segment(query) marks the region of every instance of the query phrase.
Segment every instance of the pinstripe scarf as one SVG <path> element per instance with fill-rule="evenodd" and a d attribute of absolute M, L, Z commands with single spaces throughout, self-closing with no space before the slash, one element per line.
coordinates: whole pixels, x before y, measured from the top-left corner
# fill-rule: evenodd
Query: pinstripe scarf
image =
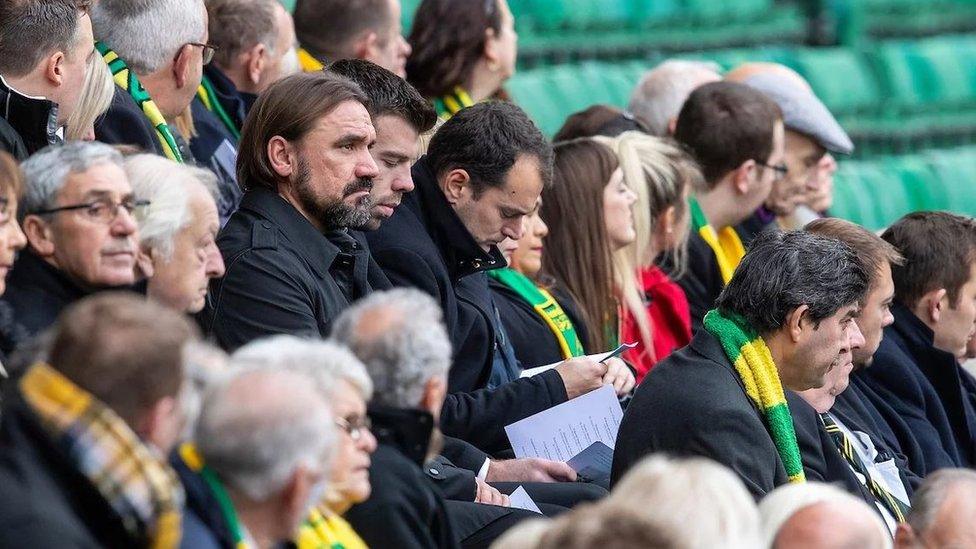
<path fill-rule="evenodd" d="M 800 483 L 805 481 L 801 458 L 791 416 L 777 370 L 769 349 L 764 341 L 745 320 L 737 316 L 725 316 L 714 308 L 704 316 L 704 328 L 719 340 L 725 353 L 744 385 L 749 399 L 761 410 L 765 423 L 791 482 Z"/>

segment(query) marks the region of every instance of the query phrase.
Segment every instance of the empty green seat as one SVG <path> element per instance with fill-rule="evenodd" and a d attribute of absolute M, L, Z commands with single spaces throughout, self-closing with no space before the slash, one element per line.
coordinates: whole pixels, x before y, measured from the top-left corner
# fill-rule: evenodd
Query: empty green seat
<path fill-rule="evenodd" d="M 882 100 L 882 96 L 877 82 L 866 61 L 852 50 L 840 48 L 812 49 L 797 51 L 796 56 L 799 71 L 805 76 L 817 95 L 834 113 L 839 115 L 877 110 Z"/>

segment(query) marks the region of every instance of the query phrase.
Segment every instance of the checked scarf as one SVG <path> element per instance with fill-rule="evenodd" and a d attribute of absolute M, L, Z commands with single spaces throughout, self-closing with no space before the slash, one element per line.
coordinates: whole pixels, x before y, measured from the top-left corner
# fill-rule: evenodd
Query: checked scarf
<path fill-rule="evenodd" d="M 743 383 L 749 398 L 761 410 L 764 420 L 791 482 L 800 483 L 805 481 L 801 458 L 791 416 L 777 370 L 769 349 L 763 340 L 745 320 L 737 316 L 725 316 L 714 308 L 704 316 L 704 326 L 707 331 L 719 339 L 724 351 Z"/>
<path fill-rule="evenodd" d="M 142 545 L 156 549 L 179 547 L 181 539 L 181 511 L 183 503 L 183 492 L 174 472 L 146 446 L 121 418 L 101 402 L 46 364 L 38 363 L 31 367 L 20 380 L 19 387 L 26 402 L 37 416 L 43 428 L 75 468 L 86 477 L 119 516 L 126 531 Z"/>
<path fill-rule="evenodd" d="M 172 132 L 162 114 L 148 92 L 142 85 L 134 71 L 130 70 L 124 60 L 115 52 L 102 42 L 96 42 L 95 46 L 110 69 L 116 84 L 130 95 L 156 130 L 156 134 L 166 157 L 180 163 L 184 162 L 183 158 Z"/>

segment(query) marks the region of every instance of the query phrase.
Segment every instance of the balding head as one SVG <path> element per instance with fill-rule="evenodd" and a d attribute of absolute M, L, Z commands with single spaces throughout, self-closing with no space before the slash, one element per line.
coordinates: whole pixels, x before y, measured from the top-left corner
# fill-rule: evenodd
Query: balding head
<path fill-rule="evenodd" d="M 431 381 L 443 384 L 451 361 L 451 345 L 442 321 L 442 310 L 429 295 L 414 289 L 396 289 L 384 292 L 376 292 L 347 309 L 336 319 L 331 338 L 347 346 L 365 365 L 375 385 L 374 400 L 385 405 L 401 408 L 428 407 L 435 416 L 442 403 L 425 403 Z"/>
<path fill-rule="evenodd" d="M 861 500 L 833 486 L 814 482 L 800 484 L 789 484 L 776 489 L 759 504 L 767 547 L 774 549 L 799 549 L 813 547 L 820 549 L 887 549 L 891 547 L 891 539 L 888 530 L 877 513 Z"/>
<path fill-rule="evenodd" d="M 720 80 L 719 67 L 713 63 L 683 60 L 666 60 L 644 74 L 632 93 L 628 107 L 629 111 L 647 123 L 652 135 L 665 136 L 673 132 L 673 125 L 684 103 L 692 91 L 705 84 Z"/>
<path fill-rule="evenodd" d="M 906 524 L 899 525 L 896 535 L 896 547 L 900 549 L 922 549 L 952 547 L 976 547 L 976 530 L 973 526 L 976 522 L 976 472 L 960 469 L 943 469 L 929 476 L 915 493 L 912 502 L 912 509 L 908 515 Z"/>

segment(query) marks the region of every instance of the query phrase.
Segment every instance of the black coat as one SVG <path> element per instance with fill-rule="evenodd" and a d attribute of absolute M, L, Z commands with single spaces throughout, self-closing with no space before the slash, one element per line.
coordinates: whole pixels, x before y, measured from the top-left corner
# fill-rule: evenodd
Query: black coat
<path fill-rule="evenodd" d="M 934 333 L 904 305 L 897 304 L 891 308 L 896 322 L 885 329 L 884 339 L 875 355 L 872 366 L 856 374 L 884 402 L 904 421 L 909 429 L 895 433 L 905 446 L 915 440 L 921 449 L 924 462 L 920 465 L 912 464 L 922 477 L 942 467 L 967 467 L 973 465 L 976 418 L 973 403 L 973 380 L 961 368 L 953 355 L 934 347 Z M 896 421 L 889 421 L 889 425 L 895 428 Z"/>
<path fill-rule="evenodd" d="M 226 264 L 225 276 L 211 282 L 207 310 L 203 316 L 205 331 L 212 333 L 222 347 L 232 350 L 260 337 L 275 334 L 289 334 L 320 337 L 328 336 L 333 321 L 350 303 L 376 289 L 389 287 L 388 281 L 372 259 L 365 244 L 356 232 L 322 234 L 292 206 L 277 194 L 261 187 L 245 193 L 240 207 L 220 232 L 217 242 Z"/>
<path fill-rule="evenodd" d="M 116 85 L 110 109 L 95 123 L 95 135 L 97 140 L 101 142 L 114 145 L 119 144 L 136 146 L 144 152 L 163 155 L 163 149 L 156 136 L 155 129 L 140 108 L 126 91 Z"/>
<path fill-rule="evenodd" d="M 57 134 L 58 126 L 58 104 L 46 99 L 30 97 L 11 89 L 0 76 L 0 149 L 12 154 L 19 161 L 25 160 L 30 155 L 49 145 L 61 143 L 62 139 Z"/>
<path fill-rule="evenodd" d="M 64 308 L 89 294 L 27 248 L 20 253 L 7 279 L 7 288 L 1 300 L 9 305 L 13 313 L 13 323 L 5 327 L 0 337 L 0 349 L 7 355 L 36 335 L 50 327 Z"/>
<path fill-rule="evenodd" d="M 118 548 L 143 546 L 144 541 L 132 539 L 124 528 L 121 519 L 89 480 L 76 470 L 39 424 L 39 420 L 16 391 L 5 396 L 0 429 L 0 543 L 0 549 L 55 547 L 64 548 Z"/>
<path fill-rule="evenodd" d="M 688 300 L 693 334 L 701 330 L 703 319 L 706 313 L 713 308 L 715 302 L 725 285 L 716 259 L 713 250 L 700 236 L 696 231 L 691 231 L 688 241 L 686 264 L 686 268 L 682 276 L 676 276 L 674 267 L 667 259 L 670 254 L 665 254 L 665 263 L 662 267 L 684 291 Z"/>
<path fill-rule="evenodd" d="M 533 306 L 508 286 L 493 278 L 489 278 L 489 286 L 517 359 L 524 368 L 532 368 L 562 361 L 563 357 L 558 341 L 545 321 Z M 573 325 L 581 342 L 585 345 L 588 335 L 577 306 L 570 297 L 553 289 L 548 290 L 560 305 Z"/>
<path fill-rule="evenodd" d="M 508 447 L 504 426 L 565 401 L 568 397 L 560 375 L 553 371 L 505 384 L 493 390 L 484 389 L 488 381 L 495 352 L 495 317 L 485 269 L 502 267 L 505 262 L 496 248 L 489 253 L 483 251 L 448 204 L 423 157 L 412 169 L 416 190 L 404 197 L 401 208 L 376 231 L 365 233 L 373 255 L 394 285 L 416 287 L 433 296 L 441 304 L 445 323 L 454 348 L 453 362 L 448 378 L 449 392 L 441 416 L 441 426 L 446 435 L 463 439 L 490 453 L 501 451 Z"/>
<path fill-rule="evenodd" d="M 689 345 L 677 351 L 654 367 L 638 388 L 622 419 L 615 446 L 611 484 L 618 482 L 630 468 L 648 454 L 662 452 L 677 456 L 700 456 L 712 459 L 732 469 L 743 481 L 748 490 L 758 499 L 789 479 L 760 411 L 749 398 L 741 381 L 716 338 L 705 330 L 700 330 Z"/>

